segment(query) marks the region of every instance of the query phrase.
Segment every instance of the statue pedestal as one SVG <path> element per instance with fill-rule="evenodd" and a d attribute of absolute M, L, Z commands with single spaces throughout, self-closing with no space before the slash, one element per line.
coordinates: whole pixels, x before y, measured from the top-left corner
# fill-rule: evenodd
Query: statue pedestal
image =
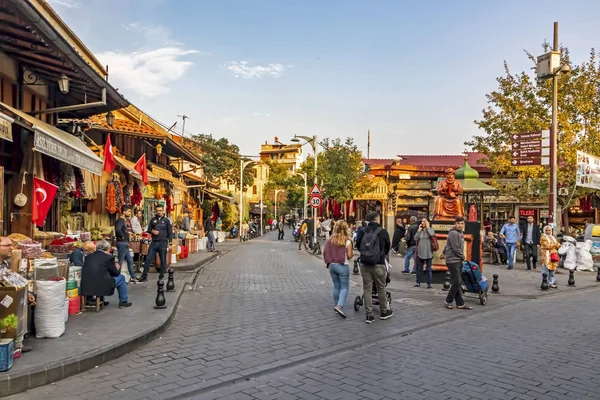
<path fill-rule="evenodd" d="M 466 222 L 465 225 L 464 237 L 465 241 L 465 247 L 464 249 L 467 260 L 477 263 L 483 270 L 482 261 L 482 247 L 480 227 L 479 222 Z M 431 226 L 435 231 L 439 246 L 439 250 L 435 252 L 432 264 L 432 271 L 448 271 L 444 260 L 440 259 L 440 257 L 445 246 L 449 231 L 454 225 L 454 220 L 436 220 L 431 222 Z"/>

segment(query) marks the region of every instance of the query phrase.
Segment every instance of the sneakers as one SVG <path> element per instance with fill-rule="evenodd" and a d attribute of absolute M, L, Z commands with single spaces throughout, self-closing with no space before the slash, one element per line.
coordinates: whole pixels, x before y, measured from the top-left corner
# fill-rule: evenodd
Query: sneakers
<path fill-rule="evenodd" d="M 380 319 L 382 320 L 386 320 L 392 317 L 393 315 L 393 311 L 392 309 L 388 309 L 386 312 L 380 315 Z"/>
<path fill-rule="evenodd" d="M 125 302 L 121 302 L 120 301 L 119 306 L 120 310 L 122 308 L 127 308 L 132 306 L 132 303 L 127 301 Z"/>
<path fill-rule="evenodd" d="M 410 272 L 411 271 L 407 271 L 405 270 L 401 272 L 404 274 L 409 274 Z"/>
<path fill-rule="evenodd" d="M 430 284 L 428 284 L 427 287 L 427 289 L 432 289 L 432 285 Z"/>
<path fill-rule="evenodd" d="M 414 270 L 409 273 L 411 274 L 415 274 L 416 276 L 417 272 Z"/>
<path fill-rule="evenodd" d="M 366 322 L 367 324 L 371 324 L 373 323 L 375 319 L 374 320 L 374 316 L 366 316 Z"/>
<path fill-rule="evenodd" d="M 334 308 L 334 311 L 343 318 L 346 318 L 347 316 L 344 312 L 342 307 L 338 306 Z"/>
<path fill-rule="evenodd" d="M 416 287 L 420 287 L 420 283 L 417 283 L 413 286 Z"/>
<path fill-rule="evenodd" d="M 143 283 L 147 282 L 147 278 L 139 278 L 136 283 Z"/>

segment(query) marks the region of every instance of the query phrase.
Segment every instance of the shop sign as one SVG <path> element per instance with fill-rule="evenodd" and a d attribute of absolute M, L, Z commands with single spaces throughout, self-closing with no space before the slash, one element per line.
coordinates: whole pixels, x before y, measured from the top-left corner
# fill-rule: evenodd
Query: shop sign
<path fill-rule="evenodd" d="M 34 144 L 35 150 L 69 164 L 88 171 L 98 175 L 102 175 L 102 162 L 100 162 L 96 159 L 64 144 L 56 138 L 41 131 L 36 129 L 34 139 Z"/>
<path fill-rule="evenodd" d="M 11 142 L 13 141 L 12 136 L 12 123 L 8 120 L 1 117 L 1 114 L 0 117 L 0 138 Z"/>
<path fill-rule="evenodd" d="M 520 217 L 524 217 L 535 216 L 535 210 L 533 209 L 520 209 L 519 211 L 519 215 Z"/>

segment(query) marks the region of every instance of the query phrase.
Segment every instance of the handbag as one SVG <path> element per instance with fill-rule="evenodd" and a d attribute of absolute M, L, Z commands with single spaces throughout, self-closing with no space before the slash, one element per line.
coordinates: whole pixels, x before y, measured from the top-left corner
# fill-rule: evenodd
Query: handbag
<path fill-rule="evenodd" d="M 553 262 L 559 262 L 561 258 L 560 257 L 558 253 L 551 253 L 550 256 L 550 261 Z"/>
<path fill-rule="evenodd" d="M 439 250 L 439 244 L 437 239 L 435 236 L 431 236 L 430 238 L 432 250 L 434 252 Z"/>

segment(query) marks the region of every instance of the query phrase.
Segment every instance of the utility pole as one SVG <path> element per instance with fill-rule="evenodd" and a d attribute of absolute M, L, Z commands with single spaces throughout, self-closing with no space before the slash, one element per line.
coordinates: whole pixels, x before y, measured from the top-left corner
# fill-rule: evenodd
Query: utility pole
<path fill-rule="evenodd" d="M 367 159 L 370 159 L 370 149 L 371 139 L 370 128 L 368 131 L 368 136 L 367 153 Z"/>
<path fill-rule="evenodd" d="M 554 225 L 557 230 L 560 223 L 560 218 L 557 214 L 557 162 L 558 128 L 557 124 L 558 94 L 558 71 L 555 71 L 552 76 L 552 124 L 550 132 L 550 182 L 549 205 L 549 214 L 550 223 Z M 553 52 L 559 52 L 558 29 L 558 22 L 554 22 Z"/>
<path fill-rule="evenodd" d="M 179 118 L 182 118 L 183 122 L 182 127 L 182 137 L 185 137 L 185 127 L 186 119 L 190 119 L 189 118 L 185 113 L 182 115 L 178 115 Z"/>

